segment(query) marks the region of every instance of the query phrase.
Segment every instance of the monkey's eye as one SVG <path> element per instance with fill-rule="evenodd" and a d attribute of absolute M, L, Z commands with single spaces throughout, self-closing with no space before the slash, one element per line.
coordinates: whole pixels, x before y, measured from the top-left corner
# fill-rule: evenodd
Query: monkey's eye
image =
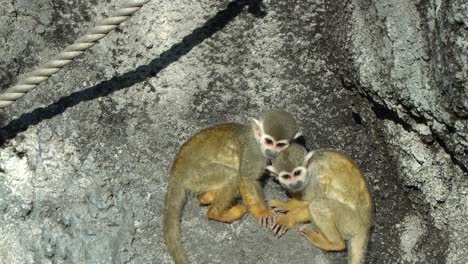
<path fill-rule="evenodd" d="M 265 143 L 268 145 L 272 145 L 273 143 L 273 141 L 271 139 L 265 138 Z"/>
<path fill-rule="evenodd" d="M 282 175 L 281 177 L 286 180 L 290 179 L 292 177 L 288 174 L 284 174 L 286 175 Z"/>
<path fill-rule="evenodd" d="M 276 146 L 280 148 L 282 148 L 286 146 L 288 144 L 284 143 L 278 143 Z"/>
<path fill-rule="evenodd" d="M 294 171 L 294 176 L 299 176 L 301 174 L 301 170 L 298 170 Z"/>

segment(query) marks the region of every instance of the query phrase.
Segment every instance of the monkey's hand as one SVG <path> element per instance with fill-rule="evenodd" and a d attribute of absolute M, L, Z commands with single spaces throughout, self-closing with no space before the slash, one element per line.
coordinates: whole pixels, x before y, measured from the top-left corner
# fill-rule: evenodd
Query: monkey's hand
<path fill-rule="evenodd" d="M 275 212 L 267 208 L 262 208 L 258 206 L 256 207 L 255 207 L 250 210 L 253 216 L 260 220 L 259 221 L 262 227 L 271 227 L 271 226 L 276 220 L 276 216 Z"/>
<path fill-rule="evenodd" d="M 271 215 L 268 215 L 264 217 L 260 218 L 260 222 L 261 226 L 267 228 L 271 228 L 271 227 L 275 221 L 276 223 L 276 218 L 277 218 L 275 214 Z"/>
<path fill-rule="evenodd" d="M 270 204 L 270 208 L 275 212 L 285 213 L 289 211 L 290 209 L 287 203 L 282 202 L 278 200 L 272 200 Z"/>
<path fill-rule="evenodd" d="M 299 207 L 291 208 L 291 205 L 288 201 L 288 206 L 292 209 L 284 215 L 280 216 L 277 220 L 272 226 L 271 228 L 276 235 L 278 237 L 282 236 L 287 230 L 300 223 L 304 223 L 308 222 L 312 220 L 310 213 L 307 206 L 304 206 L 309 203 L 307 202 L 296 203 Z"/>
<path fill-rule="evenodd" d="M 276 237 L 280 237 L 284 234 L 291 228 L 295 225 L 295 223 L 288 213 L 277 218 L 276 221 L 272 224 L 270 228 L 271 228 Z"/>

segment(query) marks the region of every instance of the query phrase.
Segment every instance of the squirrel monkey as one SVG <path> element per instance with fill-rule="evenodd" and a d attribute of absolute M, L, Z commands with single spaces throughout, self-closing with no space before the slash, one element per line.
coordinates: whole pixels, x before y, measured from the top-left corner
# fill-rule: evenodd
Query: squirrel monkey
<path fill-rule="evenodd" d="M 287 213 L 277 218 L 271 228 L 276 235 L 280 236 L 295 225 L 299 223 L 313 222 L 320 232 L 307 227 L 299 229 L 300 234 L 306 238 L 311 244 L 325 251 L 340 251 L 345 250 L 345 240 L 349 240 L 349 263 L 353 264 L 364 263 L 366 249 L 372 218 L 372 200 L 362 173 L 359 168 L 351 159 L 336 151 L 321 149 L 307 153 L 306 149 L 302 146 L 297 144 L 291 144 L 288 149 L 280 153 L 267 169 L 276 177 L 282 187 L 286 189 L 293 198 L 286 203 L 273 200 L 270 206 L 277 212 Z"/>
<path fill-rule="evenodd" d="M 183 144 L 174 161 L 170 173 L 166 198 L 164 226 L 164 236 L 167 247 L 176 264 L 184 264 L 188 262 L 180 241 L 181 233 L 180 223 L 181 213 L 185 200 L 188 191 L 198 194 L 197 199 L 201 205 L 209 205 L 207 214 L 209 219 L 228 223 L 240 219 L 248 210 L 254 217 L 258 218 L 263 226 L 271 225 L 275 213 L 265 204 L 261 186 L 259 180 L 264 173 L 268 160 L 273 158 L 289 146 L 290 141 L 299 136 L 297 123 L 292 115 L 282 110 L 270 110 L 259 120 L 253 119 L 252 126 L 233 123 L 222 124 L 200 131 Z M 244 204 L 232 205 L 239 196 L 243 198 Z"/>

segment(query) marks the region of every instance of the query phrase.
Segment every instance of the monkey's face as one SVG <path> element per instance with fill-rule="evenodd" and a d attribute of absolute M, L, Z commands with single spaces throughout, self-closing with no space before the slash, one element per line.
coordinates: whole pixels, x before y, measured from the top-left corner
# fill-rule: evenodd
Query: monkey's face
<path fill-rule="evenodd" d="M 279 173 L 277 178 L 281 186 L 286 189 L 292 192 L 294 192 L 301 191 L 307 183 L 308 178 L 307 171 L 305 167 L 299 166 L 301 167 L 296 167 L 293 171 L 289 172 L 285 172 L 283 171 Z"/>
<path fill-rule="evenodd" d="M 276 169 L 271 166 L 268 166 L 267 169 L 274 175 L 281 186 L 291 192 L 297 192 L 302 191 L 308 182 L 308 173 L 305 167 L 301 166 L 294 168 L 291 172 L 281 171 L 278 173 Z"/>
<path fill-rule="evenodd" d="M 272 137 L 266 134 L 263 134 L 258 137 L 258 141 L 260 145 L 261 151 L 265 158 L 270 159 L 274 159 L 282 150 L 286 149 L 289 145 L 289 141 L 287 140 L 282 140 L 278 141 L 276 140 Z"/>
<path fill-rule="evenodd" d="M 263 127 L 263 122 L 253 119 L 254 123 L 253 128 L 254 126 L 255 137 L 258 143 L 259 143 L 260 149 L 264 157 L 268 159 L 274 159 L 280 152 L 288 147 L 290 141 L 287 139 L 278 139 L 266 132 Z"/>
<path fill-rule="evenodd" d="M 272 165 L 266 167 L 266 170 L 270 171 L 272 177 L 273 175 L 278 183 L 284 188 L 291 192 L 300 192 L 305 188 L 309 180 L 309 173 L 307 169 L 311 159 L 312 154 L 307 153 L 306 149 L 301 145 L 293 142 L 287 149 L 283 151 L 272 161 Z"/>

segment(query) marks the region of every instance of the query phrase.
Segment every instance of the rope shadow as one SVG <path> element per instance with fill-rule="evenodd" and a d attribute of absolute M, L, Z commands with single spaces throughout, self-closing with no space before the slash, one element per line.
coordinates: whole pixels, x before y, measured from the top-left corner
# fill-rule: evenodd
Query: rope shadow
<path fill-rule="evenodd" d="M 236 0 L 229 3 L 226 8 L 220 11 L 214 16 L 205 22 L 202 26 L 195 29 L 188 35 L 183 38 L 180 42 L 176 44 L 146 65 L 139 66 L 134 70 L 112 78 L 96 85 L 70 94 L 45 107 L 40 107 L 35 109 L 28 113 L 23 114 L 18 118 L 11 121 L 5 126 L 0 129 L 0 146 L 4 145 L 6 141 L 15 137 L 20 133 L 26 131 L 30 126 L 38 124 L 44 120 L 49 119 L 62 113 L 67 109 L 75 106 L 82 102 L 90 101 L 110 94 L 141 82 L 150 77 L 154 77 L 162 70 L 188 53 L 195 47 L 222 29 L 241 13 L 244 8 L 248 6 L 248 11 L 257 17 L 262 17 L 266 15 L 265 8 L 262 0 Z"/>

